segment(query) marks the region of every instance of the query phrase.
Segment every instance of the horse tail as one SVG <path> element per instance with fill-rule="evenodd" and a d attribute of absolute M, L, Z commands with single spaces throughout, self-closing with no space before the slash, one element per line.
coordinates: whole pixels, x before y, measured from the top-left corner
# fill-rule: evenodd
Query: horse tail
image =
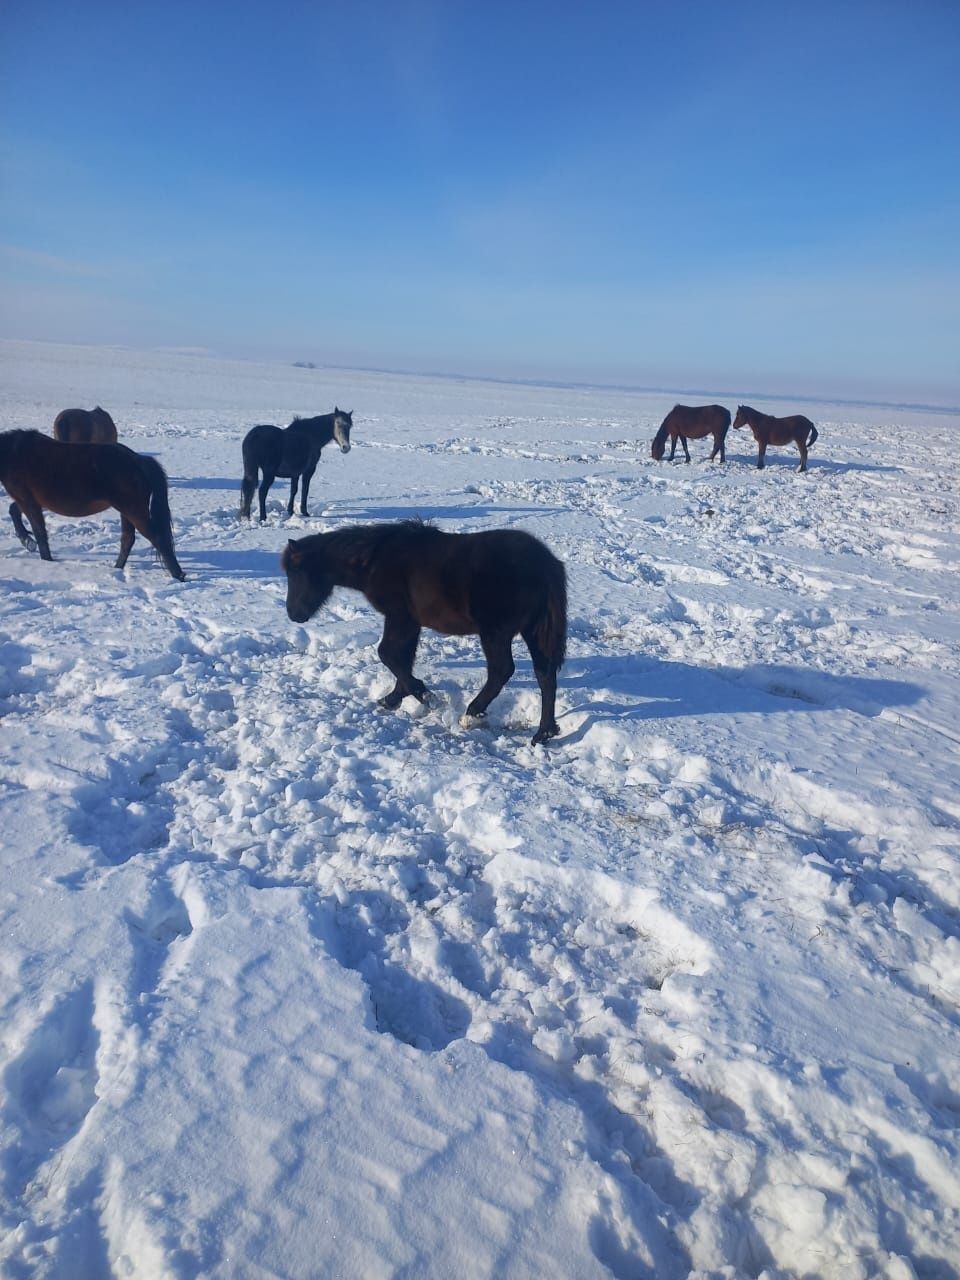
<path fill-rule="evenodd" d="M 161 464 L 154 458 L 144 455 L 139 455 L 141 463 L 150 491 L 148 512 L 151 530 L 155 543 L 156 549 L 162 560 L 167 556 L 175 561 L 171 513 L 169 508 L 167 475 Z"/>
<path fill-rule="evenodd" d="M 807 448 L 811 447 L 818 438 L 819 433 L 815 425 L 811 424 L 809 437 L 807 441 Z"/>
<path fill-rule="evenodd" d="M 547 590 L 545 606 L 534 630 L 536 640 L 548 660 L 558 669 L 562 666 L 566 655 L 567 609 L 566 571 L 563 564 L 550 553 L 547 568 Z"/>

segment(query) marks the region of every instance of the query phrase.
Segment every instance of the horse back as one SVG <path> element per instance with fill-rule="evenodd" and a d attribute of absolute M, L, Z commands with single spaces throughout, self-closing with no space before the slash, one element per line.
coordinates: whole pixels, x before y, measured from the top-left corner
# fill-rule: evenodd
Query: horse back
<path fill-rule="evenodd" d="M 516 635 L 543 614 L 551 596 L 565 577 L 563 567 L 547 548 L 531 535 L 519 530 L 489 530 L 473 534 L 443 536 L 450 540 L 431 572 L 417 575 L 417 598 L 422 608 L 428 601 L 430 614 L 441 622 L 424 620 L 425 624 L 449 634 L 467 634 L 502 629 Z"/>
<path fill-rule="evenodd" d="M 730 427 L 731 415 L 725 407 L 720 405 L 690 406 L 677 404 L 668 414 L 664 420 L 663 427 L 669 435 L 681 435 L 695 439 L 699 439 L 714 432 L 725 431 Z"/>
<path fill-rule="evenodd" d="M 118 438 L 116 427 L 109 414 L 99 406 L 93 410 L 78 408 L 68 409 L 60 412 L 54 420 L 54 439 L 64 443 L 81 443 L 104 444 L 116 443 Z"/>
<path fill-rule="evenodd" d="M 3 478 L 4 485 L 17 501 L 28 495 L 43 508 L 63 516 L 83 516 L 98 513 L 112 506 L 117 506 L 131 496 L 149 497 L 148 467 L 159 467 L 158 463 L 120 444 L 104 444 L 59 442 L 37 432 L 22 432 Z"/>

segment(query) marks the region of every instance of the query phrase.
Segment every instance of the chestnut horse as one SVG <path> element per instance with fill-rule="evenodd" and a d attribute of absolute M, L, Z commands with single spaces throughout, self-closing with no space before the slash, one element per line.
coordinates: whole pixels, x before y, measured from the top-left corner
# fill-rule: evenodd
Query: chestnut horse
<path fill-rule="evenodd" d="M 481 716 L 513 674 L 512 639 L 520 633 L 529 651 L 541 695 L 541 717 L 532 742 L 537 745 L 560 733 L 555 718 L 556 678 L 566 652 L 566 576 L 563 564 L 536 538 L 520 530 L 491 530 L 466 534 L 446 533 L 417 520 L 351 527 L 288 542 L 281 561 L 287 577 L 287 613 L 292 621 L 304 623 L 315 614 L 337 585 L 360 591 L 386 620 L 377 655 L 397 679 L 394 688 L 379 701 L 384 709 L 396 709 L 407 695 L 426 703 L 429 692 L 412 670 L 422 626 L 450 635 L 479 635 L 487 665 L 487 681 L 468 706 L 461 724 Z"/>
<path fill-rule="evenodd" d="M 63 410 L 56 417 L 53 425 L 54 437 L 57 441 L 72 443 L 117 443 L 118 436 L 116 427 L 109 413 L 99 406 L 91 410 L 76 408 Z"/>
<path fill-rule="evenodd" d="M 722 405 L 695 406 L 676 405 L 667 415 L 652 442 L 651 453 L 653 459 L 659 461 L 663 459 L 667 435 L 671 437 L 671 450 L 668 460 L 673 461 L 678 438 L 682 446 L 686 462 L 690 463 L 690 455 L 687 446 L 687 438 L 700 439 L 712 434 L 715 445 L 710 456 L 711 461 L 719 454 L 721 463 L 725 462 L 725 439 L 732 417 Z"/>
<path fill-rule="evenodd" d="M 800 472 L 806 471 L 808 450 L 818 438 L 817 427 L 803 415 L 776 417 L 762 413 L 748 406 L 740 405 L 732 425 L 735 430 L 745 425 L 750 426 L 758 446 L 758 468 L 763 469 L 767 445 L 784 446 L 795 443 L 799 450 L 801 458 Z"/>
<path fill-rule="evenodd" d="M 121 545 L 115 568 L 124 569 L 137 530 L 152 543 L 167 571 L 180 581 L 186 577 L 175 556 L 165 471 L 154 458 L 137 453 L 120 444 L 74 444 L 58 442 L 36 431 L 13 430 L 0 433 L 0 481 L 13 500 L 9 510 L 18 538 L 29 551 L 38 549 L 42 560 L 52 561 L 44 518 L 43 509 L 68 517 L 88 516 L 112 507 L 121 514 Z M 33 538 L 24 525 L 21 511 L 27 516 L 33 531 Z"/>

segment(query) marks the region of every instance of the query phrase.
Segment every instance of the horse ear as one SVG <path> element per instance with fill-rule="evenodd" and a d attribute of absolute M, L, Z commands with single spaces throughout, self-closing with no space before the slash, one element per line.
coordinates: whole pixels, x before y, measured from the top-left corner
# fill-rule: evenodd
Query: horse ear
<path fill-rule="evenodd" d="M 339 416 L 340 412 L 339 407 L 335 405 L 334 414 Z"/>

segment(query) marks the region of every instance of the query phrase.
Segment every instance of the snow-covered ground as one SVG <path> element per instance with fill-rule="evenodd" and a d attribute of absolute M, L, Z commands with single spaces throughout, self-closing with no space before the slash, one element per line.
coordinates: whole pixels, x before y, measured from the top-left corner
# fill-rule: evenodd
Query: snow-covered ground
<path fill-rule="evenodd" d="M 691 442 L 692 465 L 651 462 L 648 442 L 673 397 L 342 372 L 8 342 L 0 345 L 2 426 L 47 429 L 61 407 L 103 403 L 129 446 L 157 454 L 169 471 L 177 550 L 189 581 L 173 583 L 139 539 L 124 575 L 115 572 L 119 518 L 49 519 L 54 564 L 23 551 L 5 517 L 0 535 L 0 1273 L 12 1277 L 414 1277 L 957 1276 L 960 1254 L 960 420 L 945 414 L 771 402 L 757 407 L 808 413 L 822 432 L 803 476 L 794 451 L 773 450 L 761 474 L 750 436 L 731 433 L 725 469 L 706 463 L 706 442 Z M 359 595 L 342 592 L 305 628 L 287 621 L 278 555 L 289 535 L 418 514 L 449 530 L 524 527 L 568 564 L 571 624 L 557 707 L 562 733 L 546 750 L 529 745 L 539 699 L 525 650 L 485 729 L 463 730 L 457 718 L 483 679 L 478 642 L 425 634 L 416 670 L 441 697 L 434 709 L 376 710 L 392 679 L 376 659 L 380 620 Z M 240 440 L 250 424 L 332 409 L 354 409 L 353 452 L 326 451 L 313 483 L 311 519 L 284 518 L 285 483 L 273 489 L 265 528 L 239 522 Z"/>

